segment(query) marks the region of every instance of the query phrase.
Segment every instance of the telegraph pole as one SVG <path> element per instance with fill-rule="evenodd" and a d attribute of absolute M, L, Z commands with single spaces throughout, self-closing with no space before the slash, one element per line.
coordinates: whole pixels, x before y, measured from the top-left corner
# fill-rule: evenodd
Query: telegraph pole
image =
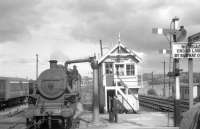
<path fill-rule="evenodd" d="M 38 54 L 36 54 L 36 81 L 38 78 Z"/>
<path fill-rule="evenodd" d="M 154 88 L 153 81 L 153 71 L 152 74 L 152 90 Z"/>
<path fill-rule="evenodd" d="M 102 44 L 102 40 L 100 40 L 100 48 L 101 56 L 103 56 L 103 49 Z"/>
<path fill-rule="evenodd" d="M 166 96 L 165 91 L 166 91 L 165 80 L 165 67 L 166 63 L 165 60 L 161 63 L 163 63 L 163 67 L 164 71 L 163 70 L 164 74 L 163 72 L 164 76 L 164 77 L 163 84 L 164 82 L 163 93 L 164 98 Z"/>

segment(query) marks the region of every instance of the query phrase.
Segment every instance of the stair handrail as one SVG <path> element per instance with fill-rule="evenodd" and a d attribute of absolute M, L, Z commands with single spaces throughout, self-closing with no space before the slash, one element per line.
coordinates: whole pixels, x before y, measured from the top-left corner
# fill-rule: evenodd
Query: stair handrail
<path fill-rule="evenodd" d="M 124 92 L 121 91 L 122 93 L 119 92 L 121 95 L 123 100 L 125 100 L 129 106 L 130 106 L 133 111 L 135 111 L 131 104 L 128 102 L 127 98 L 125 98 L 122 94 Z M 118 92 L 119 91 L 122 89 L 117 88 Z M 134 105 L 134 104 L 133 103 L 133 105 Z"/>
<path fill-rule="evenodd" d="M 117 86 L 117 89 L 116 90 L 121 94 L 123 100 L 125 100 L 125 101 L 129 105 L 129 107 L 131 107 L 132 110 L 135 111 L 135 109 L 133 107 L 129 102 L 127 97 L 124 97 L 126 95 L 121 91 L 121 89 L 118 87 L 118 85 L 116 85 Z M 120 82 L 122 82 L 122 85 L 124 88 L 128 88 L 128 86 L 123 82 L 123 80 L 120 78 L 118 74 L 117 77 L 120 80 Z M 103 74 L 102 77 L 106 76 L 107 74 Z M 135 96 L 133 96 L 135 99 L 138 99 Z M 120 90 L 122 93 L 120 93 Z M 113 73 L 114 76 L 115 74 Z M 132 92 L 132 91 L 131 91 Z M 123 95 L 122 94 L 123 94 Z M 124 96 L 123 96 L 124 95 Z M 134 104 L 133 104 L 134 105 Z"/>
<path fill-rule="evenodd" d="M 122 84 L 122 85 L 124 88 L 128 88 L 128 87 L 119 76 L 118 78 Z M 133 96 L 137 101 L 138 98 L 134 96 Z M 129 91 L 133 94 L 134 94 L 132 91 L 128 90 Z"/>
<path fill-rule="evenodd" d="M 131 108 L 134 112 L 134 109 L 126 99 L 122 96 L 122 100 L 123 99 L 122 101 L 125 101 L 129 106 L 130 108 L 131 106 Z M 128 109 L 124 106 L 125 105 L 121 103 L 123 102 L 120 102 L 127 111 Z M 118 99 L 118 101 L 119 101 L 119 100 Z"/>

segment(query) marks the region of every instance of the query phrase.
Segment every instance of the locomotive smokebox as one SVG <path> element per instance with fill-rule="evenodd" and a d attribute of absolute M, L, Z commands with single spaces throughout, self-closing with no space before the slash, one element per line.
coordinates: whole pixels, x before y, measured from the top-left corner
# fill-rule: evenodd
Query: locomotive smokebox
<path fill-rule="evenodd" d="M 50 69 L 56 68 L 57 66 L 57 60 L 51 60 L 49 61 L 50 65 Z"/>

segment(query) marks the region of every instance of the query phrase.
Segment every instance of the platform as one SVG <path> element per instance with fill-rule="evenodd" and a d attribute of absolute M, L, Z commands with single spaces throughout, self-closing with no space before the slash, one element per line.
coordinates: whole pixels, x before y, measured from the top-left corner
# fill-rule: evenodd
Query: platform
<path fill-rule="evenodd" d="M 110 123 L 108 120 L 108 114 L 101 114 L 100 117 L 99 124 L 92 126 L 92 123 L 87 123 L 83 121 L 81 123 L 80 128 L 82 129 L 87 128 L 96 129 L 100 128 L 98 129 L 178 129 L 178 127 L 173 127 L 173 121 L 172 117 L 173 115 L 172 113 L 156 112 L 142 111 L 137 114 L 119 114 L 119 119 L 118 123 Z M 92 121 L 92 114 L 86 114 L 82 116 L 82 118 L 88 121 Z"/>

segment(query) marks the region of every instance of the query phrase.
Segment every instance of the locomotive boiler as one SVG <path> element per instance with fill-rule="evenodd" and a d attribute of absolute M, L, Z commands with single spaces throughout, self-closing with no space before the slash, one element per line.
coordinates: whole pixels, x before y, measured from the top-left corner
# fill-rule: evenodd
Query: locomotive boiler
<path fill-rule="evenodd" d="M 80 89 L 81 77 L 75 65 L 72 69 L 68 69 L 62 65 L 58 65 L 56 60 L 51 60 L 50 63 L 50 68 L 42 72 L 39 76 L 38 81 L 37 79 L 36 93 L 35 97 L 36 99 L 36 103 L 34 104 L 30 104 L 29 107 L 26 112 L 27 123 L 27 127 L 35 129 L 40 128 L 40 129 L 45 128 L 51 129 L 55 128 L 68 129 L 73 127 L 73 125 L 78 125 L 78 121 L 76 120 L 75 120 L 78 115 L 82 113 L 83 110 L 82 105 L 79 100 L 80 100 Z"/>

